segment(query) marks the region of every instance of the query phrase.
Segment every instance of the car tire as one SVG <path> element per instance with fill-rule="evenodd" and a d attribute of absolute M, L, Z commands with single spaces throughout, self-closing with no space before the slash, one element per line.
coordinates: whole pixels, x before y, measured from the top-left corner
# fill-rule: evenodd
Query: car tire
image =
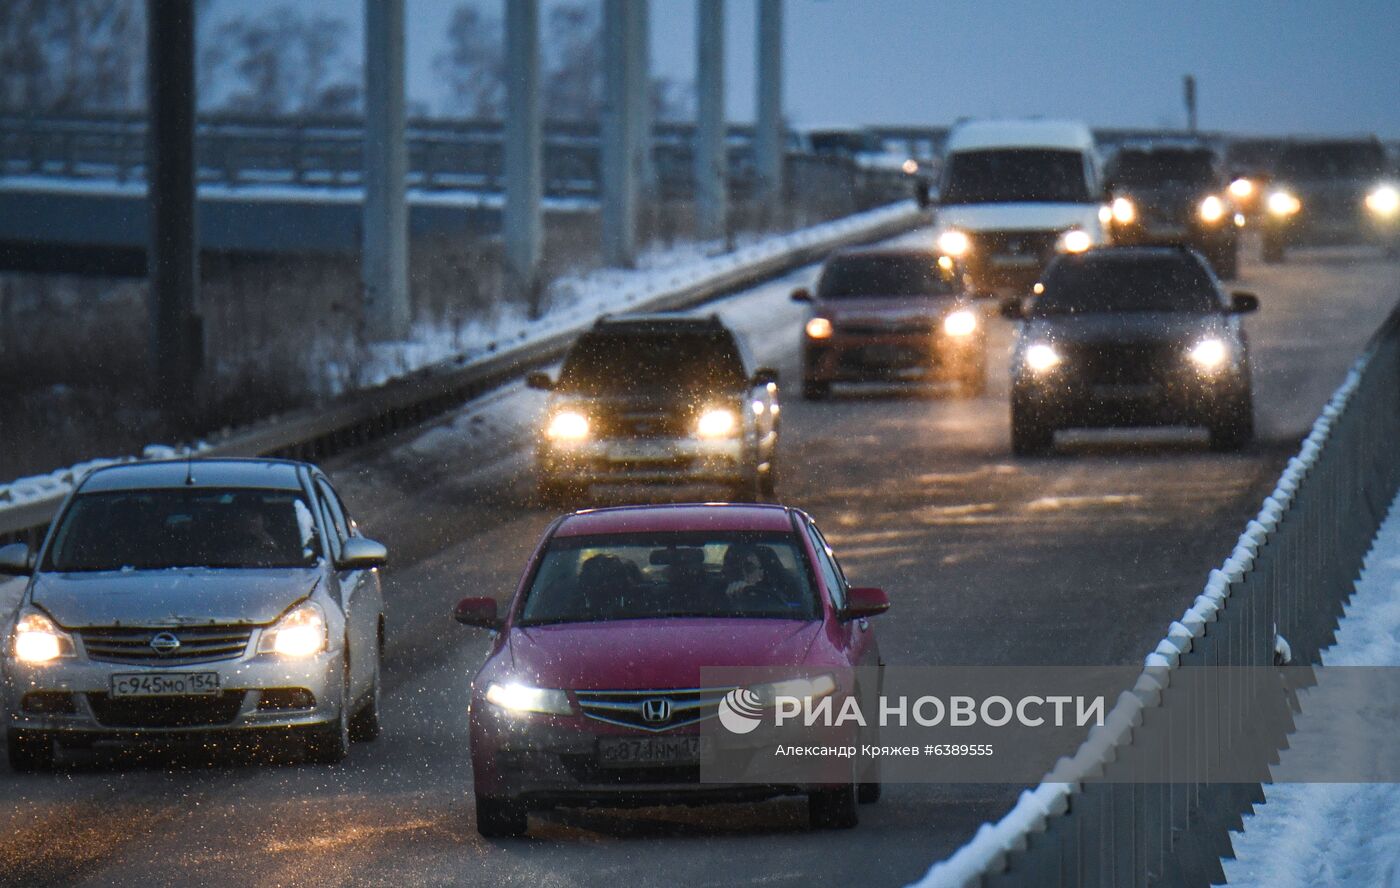
<path fill-rule="evenodd" d="M 381 657 L 377 649 L 374 655 L 374 667 L 371 687 L 367 699 L 354 714 L 349 723 L 350 742 L 371 742 L 379 737 L 382 729 L 379 712 L 381 677 Z"/>
<path fill-rule="evenodd" d="M 1214 411 L 1214 416 L 1209 426 L 1209 445 L 1211 450 L 1218 452 L 1231 452 L 1241 450 L 1251 442 L 1254 436 L 1254 429 L 1252 395 L 1247 393 L 1241 396 L 1230 399 L 1225 406 Z"/>
<path fill-rule="evenodd" d="M 802 389 L 802 396 L 804 400 L 813 401 L 819 401 L 828 399 L 830 395 L 830 383 L 823 381 L 812 381 L 804 381 Z"/>
<path fill-rule="evenodd" d="M 1054 429 L 1034 415 L 1032 411 L 1017 398 L 1013 398 L 1011 409 L 1011 445 L 1013 454 L 1017 456 L 1032 456 L 1044 454 L 1053 448 Z"/>
<path fill-rule="evenodd" d="M 525 835 L 528 829 L 528 812 L 524 805 L 512 800 L 477 796 L 475 802 L 477 829 L 480 835 L 487 838 L 496 838 L 517 837 Z"/>
<path fill-rule="evenodd" d="M 52 770 L 55 760 L 55 750 L 53 738 L 45 733 L 7 729 L 7 751 L 10 768 L 17 773 L 33 773 Z"/>
<path fill-rule="evenodd" d="M 1282 263 L 1285 259 L 1285 248 L 1282 236 L 1278 234 L 1272 234 L 1266 231 L 1263 236 L 1262 243 L 1262 258 L 1265 263 L 1272 264 Z"/>
<path fill-rule="evenodd" d="M 841 787 L 810 791 L 808 795 L 809 823 L 813 829 L 851 829 L 858 825 L 859 817 L 858 784 L 852 783 Z"/>
<path fill-rule="evenodd" d="M 329 723 L 304 729 L 304 756 L 306 761 L 316 764 L 328 765 L 337 764 L 345 760 L 349 753 L 351 738 L 348 689 L 349 685 L 348 667 L 341 685 L 339 713 L 336 719 Z"/>

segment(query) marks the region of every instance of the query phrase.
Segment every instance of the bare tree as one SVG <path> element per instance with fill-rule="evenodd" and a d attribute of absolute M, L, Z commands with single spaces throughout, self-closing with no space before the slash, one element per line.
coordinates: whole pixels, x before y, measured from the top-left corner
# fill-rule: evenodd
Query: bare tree
<path fill-rule="evenodd" d="M 447 84 L 448 93 L 445 109 L 447 113 L 479 118 L 495 119 L 503 116 L 505 100 L 505 64 L 502 27 L 499 19 L 485 17 L 475 7 L 463 5 L 454 9 L 446 35 L 448 48 L 434 58 L 434 70 Z"/>
<path fill-rule="evenodd" d="M 544 81 L 544 110 L 546 118 L 566 120 L 597 120 L 600 114 L 602 102 L 602 74 L 601 23 L 594 7 L 570 4 L 556 7 L 550 11 L 547 26 L 547 64 Z"/>
<path fill-rule="evenodd" d="M 204 94 L 219 95 L 223 79 L 230 78 L 234 85 L 216 104 L 221 109 L 253 114 L 275 115 L 291 113 L 351 113 L 359 107 L 361 96 L 358 71 L 337 79 L 335 75 L 351 67 L 345 59 L 346 22 L 338 18 L 319 14 L 308 17 L 293 6 L 280 6 L 264 17 L 241 17 L 224 22 L 216 30 L 202 54 L 200 65 Z"/>
<path fill-rule="evenodd" d="M 132 107 L 140 94 L 144 15 L 142 4 L 134 0 L 5 0 L 0 3 L 0 102 L 4 107 L 37 111 L 121 110 Z"/>

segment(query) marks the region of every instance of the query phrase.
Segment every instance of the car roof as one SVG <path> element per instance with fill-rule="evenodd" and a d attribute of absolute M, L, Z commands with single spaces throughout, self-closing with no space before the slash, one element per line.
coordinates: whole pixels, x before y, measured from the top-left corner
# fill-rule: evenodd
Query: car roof
<path fill-rule="evenodd" d="M 1078 254 L 1066 254 L 1056 257 L 1058 261 L 1080 262 L 1089 261 L 1129 262 L 1157 258 L 1171 258 L 1195 260 L 1190 248 L 1178 245 L 1154 246 L 1126 245 L 1111 245 L 1094 248 Z"/>
<path fill-rule="evenodd" d="M 1075 150 L 1092 150 L 1095 144 L 1092 132 L 1085 124 L 1076 121 L 1027 118 L 1028 119 L 975 120 L 957 124 L 949 134 L 945 147 L 945 153 L 974 150 L 1024 147 Z"/>
<path fill-rule="evenodd" d="M 300 470 L 311 468 L 308 464 L 287 460 L 220 458 L 193 458 L 187 459 L 132 462 L 98 468 L 86 476 L 79 489 L 81 493 L 162 488 L 249 488 L 283 490 L 301 490 Z"/>
<path fill-rule="evenodd" d="M 552 535 L 566 537 L 657 532 L 726 531 L 793 532 L 792 510 L 785 506 L 770 504 L 730 504 L 707 503 L 628 506 L 585 510 L 563 517 Z"/>
<path fill-rule="evenodd" d="M 700 316 L 664 313 L 604 315 L 594 323 L 592 330 L 596 332 L 616 332 L 646 334 L 686 333 L 711 333 L 728 330 L 717 315 Z"/>
<path fill-rule="evenodd" d="M 842 249 L 833 254 L 828 261 L 850 258 L 916 258 L 925 257 L 935 261 L 939 255 L 938 252 L 928 247 L 918 246 L 897 247 L 893 246 L 882 246 L 880 247 L 859 247 Z"/>

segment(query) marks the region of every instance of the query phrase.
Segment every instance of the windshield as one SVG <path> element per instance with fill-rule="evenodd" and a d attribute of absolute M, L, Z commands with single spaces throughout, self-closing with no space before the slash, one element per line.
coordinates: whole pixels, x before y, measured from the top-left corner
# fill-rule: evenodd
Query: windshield
<path fill-rule="evenodd" d="M 1210 313 L 1222 311 L 1213 281 L 1199 264 L 1185 257 L 1061 260 L 1054 264 L 1046 276 L 1043 294 L 1033 300 L 1030 310 L 1031 317 L 1124 312 L 1165 312 Z"/>
<path fill-rule="evenodd" d="M 948 162 L 946 183 L 940 200 L 946 204 L 967 204 L 1017 202 L 1049 202 L 1082 203 L 1091 201 L 1083 154 L 1077 151 L 1045 149 L 1000 149 L 953 153 Z"/>
<path fill-rule="evenodd" d="M 1279 166 L 1280 175 L 1287 178 L 1308 179 L 1358 178 L 1378 176 L 1383 172 L 1385 165 L 1384 153 L 1378 144 L 1367 143 L 1291 146 L 1284 151 Z"/>
<path fill-rule="evenodd" d="M 789 534 L 760 534 L 722 532 L 707 534 L 646 534 L 554 539 L 550 544 L 525 598 L 521 624 L 602 621 L 676 617 L 818 619 L 820 608 L 795 537 Z"/>
<path fill-rule="evenodd" d="M 1129 186 L 1151 186 L 1169 183 L 1179 183 L 1197 185 L 1211 185 L 1217 181 L 1213 155 L 1208 151 L 1124 151 L 1117 156 L 1107 176 L 1114 187 Z"/>
<path fill-rule="evenodd" d="M 57 572 L 111 571 L 125 569 L 145 570 L 187 567 L 224 568 L 306 567 L 315 564 L 320 552 L 315 521 L 300 492 L 256 489 L 154 489 L 85 494 L 76 497 L 57 530 L 42 569 Z"/>
<path fill-rule="evenodd" d="M 829 300 L 875 296 L 897 297 L 918 296 L 947 296 L 959 291 L 958 278 L 953 270 L 940 269 L 934 255 L 886 256 L 845 256 L 832 260 L 823 271 L 818 288 L 818 299 Z"/>
<path fill-rule="evenodd" d="M 732 336 L 725 331 L 700 333 L 663 333 L 591 332 L 583 335 L 570 350 L 562 369 L 558 389 L 571 393 L 594 394 L 617 393 L 636 390 L 653 391 L 733 390 L 744 385 L 744 366 Z"/>

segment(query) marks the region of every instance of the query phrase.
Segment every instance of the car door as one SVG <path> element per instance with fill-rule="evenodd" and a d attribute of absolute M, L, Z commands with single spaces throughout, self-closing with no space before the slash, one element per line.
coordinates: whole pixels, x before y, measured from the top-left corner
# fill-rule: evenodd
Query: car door
<path fill-rule="evenodd" d="M 376 600 L 377 579 L 367 570 L 344 570 L 334 568 L 339 602 L 344 613 L 351 671 L 351 700 L 367 692 L 373 676 L 379 610 Z M 351 535 L 350 521 L 338 496 L 324 477 L 317 475 L 315 482 L 317 493 L 331 532 L 332 549 L 338 559 L 345 542 Z"/>
<path fill-rule="evenodd" d="M 843 651 L 848 662 L 853 668 L 876 666 L 879 660 L 878 648 L 868 619 L 862 618 L 854 620 L 840 620 L 836 623 L 831 637 L 834 644 Z M 823 581 L 834 608 L 838 613 L 846 607 L 849 585 L 831 549 L 815 524 L 809 520 L 805 525 Z"/>

